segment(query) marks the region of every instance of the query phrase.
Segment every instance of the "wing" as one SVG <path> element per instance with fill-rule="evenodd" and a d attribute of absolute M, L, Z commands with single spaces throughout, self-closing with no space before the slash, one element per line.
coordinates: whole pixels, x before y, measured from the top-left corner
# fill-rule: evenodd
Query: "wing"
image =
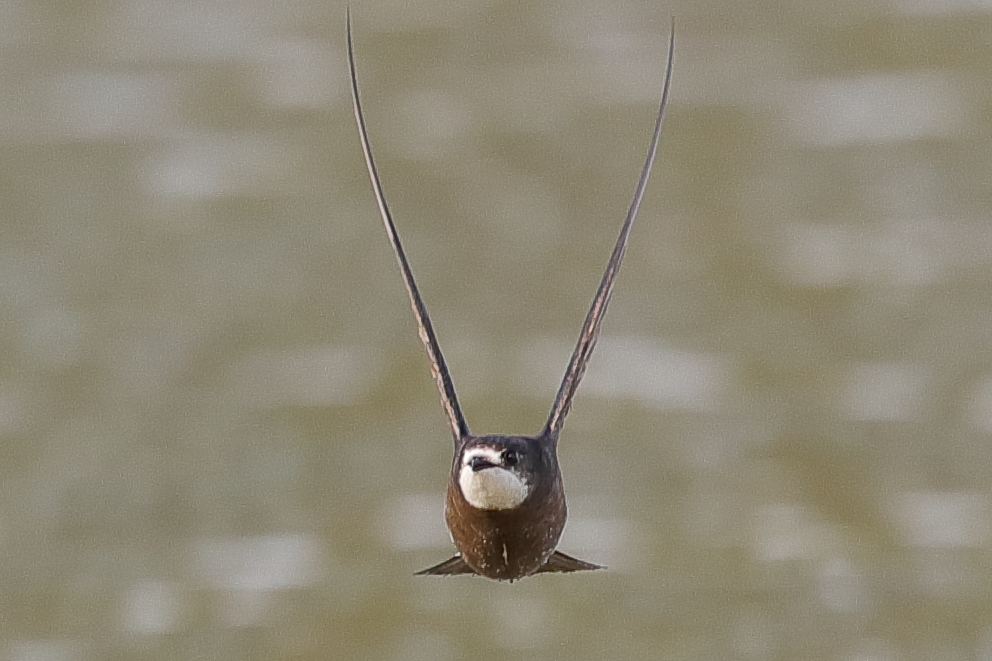
<path fill-rule="evenodd" d="M 470 433 L 459 405 L 454 387 L 439 345 L 428 313 L 420 294 L 389 210 L 373 158 L 360 101 L 355 65 L 350 12 L 350 7 L 347 14 L 347 50 L 354 112 L 358 128 L 362 148 L 368 171 L 385 229 L 398 261 L 419 329 L 419 334 L 429 358 L 433 377 L 440 393 L 442 405 L 448 418 L 456 445 Z"/>
<path fill-rule="evenodd" d="M 670 34 L 666 72 L 660 104 L 648 153 L 628 211 L 599 287 L 586 317 L 575 348 L 561 383 L 542 436 L 556 441 L 599 335 L 602 321 L 611 297 L 617 274 L 624 256 L 631 228 L 638 211 L 656 155 L 669 94 L 672 72 L 674 48 L 674 19 Z"/>

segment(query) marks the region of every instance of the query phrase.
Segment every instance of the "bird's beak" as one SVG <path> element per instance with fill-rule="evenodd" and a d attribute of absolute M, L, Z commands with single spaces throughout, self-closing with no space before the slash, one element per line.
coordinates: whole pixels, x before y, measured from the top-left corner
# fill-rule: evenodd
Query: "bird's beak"
<path fill-rule="evenodd" d="M 485 458 L 480 456 L 475 456 L 470 460 L 469 465 L 472 469 L 474 473 L 475 472 L 497 466 L 494 464 Z"/>

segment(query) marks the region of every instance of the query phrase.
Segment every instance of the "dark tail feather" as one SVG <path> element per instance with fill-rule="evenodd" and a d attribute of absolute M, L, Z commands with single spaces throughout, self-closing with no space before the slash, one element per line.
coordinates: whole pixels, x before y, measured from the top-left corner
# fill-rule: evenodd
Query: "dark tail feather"
<path fill-rule="evenodd" d="M 563 572 L 561 573 L 589 570 L 603 569 L 603 566 L 598 565 L 579 560 L 556 550 L 541 568 L 535 573 Z"/>
<path fill-rule="evenodd" d="M 551 557 L 534 573 L 567 573 L 579 571 L 604 569 L 604 567 L 577 559 L 555 550 Z M 463 559 L 460 555 L 456 555 L 441 563 L 416 573 L 415 575 L 441 575 L 439 576 L 477 574 Z"/>
<path fill-rule="evenodd" d="M 475 574 L 476 572 L 467 565 L 460 555 L 456 555 L 451 558 L 441 563 L 416 573 L 415 575 L 448 575 Z"/>

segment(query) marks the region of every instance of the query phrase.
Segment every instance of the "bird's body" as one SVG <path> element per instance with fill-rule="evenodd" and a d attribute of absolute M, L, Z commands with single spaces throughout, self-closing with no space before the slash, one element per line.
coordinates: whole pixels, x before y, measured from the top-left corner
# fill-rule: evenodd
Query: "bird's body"
<path fill-rule="evenodd" d="M 567 511 L 561 477 L 554 446 L 541 438 L 492 436 L 472 439 L 466 444 L 462 462 L 456 457 L 447 488 L 445 511 L 447 524 L 464 563 L 476 573 L 495 579 L 513 579 L 537 573 L 555 550 L 565 525 Z M 525 497 L 511 506 L 500 506 L 514 502 L 517 490 L 513 481 L 519 479 L 510 470 L 492 462 L 478 469 L 470 465 L 464 465 L 464 458 L 479 449 L 494 450 L 494 454 L 503 457 L 507 451 L 521 455 L 516 467 L 525 466 L 527 480 Z M 485 481 L 496 483 L 483 489 L 472 483 Z M 507 476 L 503 481 L 496 478 L 501 473 Z"/>
<path fill-rule="evenodd" d="M 567 507 L 557 453 L 559 433 L 598 335 L 657 149 L 671 78 L 675 26 L 670 37 L 665 81 L 651 145 L 629 209 L 602 280 L 590 308 L 544 429 L 536 436 L 472 435 L 464 418 L 427 310 L 421 297 L 387 205 L 372 154 L 359 97 L 349 14 L 347 41 L 353 103 L 363 151 L 384 225 L 400 267 L 431 367 L 454 438 L 455 452 L 446 492 L 445 519 L 459 554 L 418 574 L 429 575 L 477 574 L 496 580 L 514 580 L 540 573 L 600 569 L 598 565 L 578 560 L 556 550 L 566 521 Z"/>

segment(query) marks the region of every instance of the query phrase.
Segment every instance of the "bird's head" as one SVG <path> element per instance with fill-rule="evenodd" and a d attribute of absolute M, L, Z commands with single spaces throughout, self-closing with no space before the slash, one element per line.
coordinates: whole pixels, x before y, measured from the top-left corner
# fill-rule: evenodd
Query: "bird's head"
<path fill-rule="evenodd" d="M 475 508 L 485 510 L 508 510 L 520 506 L 553 469 L 549 464 L 548 449 L 538 439 L 526 437 L 489 436 L 474 438 L 463 447 L 456 464 L 458 485 L 466 501 Z"/>

